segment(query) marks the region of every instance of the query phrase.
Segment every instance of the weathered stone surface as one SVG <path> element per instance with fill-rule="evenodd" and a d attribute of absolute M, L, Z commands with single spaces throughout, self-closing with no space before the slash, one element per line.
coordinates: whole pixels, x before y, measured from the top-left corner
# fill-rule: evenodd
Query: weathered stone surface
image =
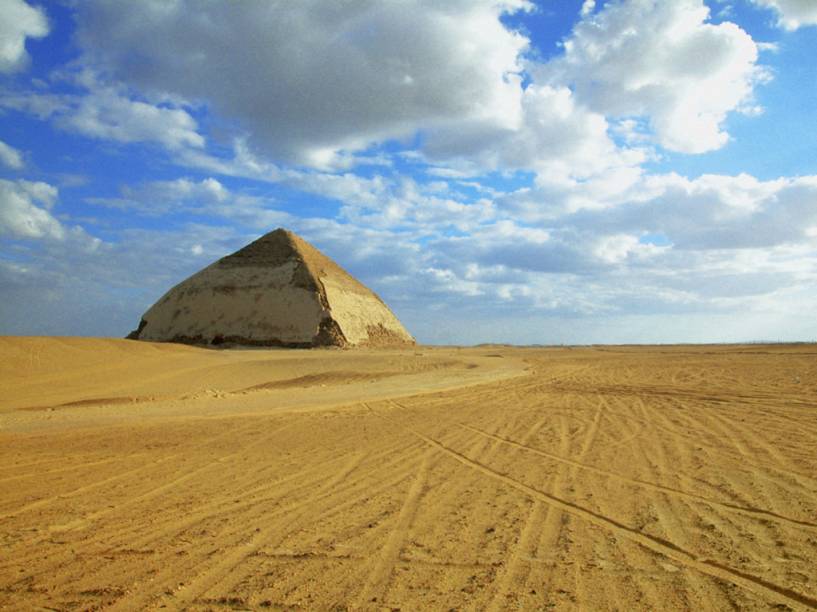
<path fill-rule="evenodd" d="M 414 339 L 380 298 L 307 242 L 289 231 L 278 229 L 212 264 L 175 286 L 144 314 L 137 329 L 127 336 L 132 339 L 179 342 L 194 344 L 302 347 L 327 346 L 396 346 L 414 343 Z"/>

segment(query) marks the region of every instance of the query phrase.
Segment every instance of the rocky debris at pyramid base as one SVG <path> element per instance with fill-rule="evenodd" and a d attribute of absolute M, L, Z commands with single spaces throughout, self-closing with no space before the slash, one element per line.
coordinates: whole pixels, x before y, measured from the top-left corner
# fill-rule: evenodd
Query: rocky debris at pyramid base
<path fill-rule="evenodd" d="M 127 335 L 129 339 L 175 342 L 200 345 L 225 346 L 233 345 L 302 348 L 325 346 L 348 347 L 374 347 L 414 345 L 415 341 L 381 299 L 326 256 L 292 232 L 279 229 L 267 234 L 236 252 L 217 261 L 175 286 L 144 314 L 137 329 Z"/>

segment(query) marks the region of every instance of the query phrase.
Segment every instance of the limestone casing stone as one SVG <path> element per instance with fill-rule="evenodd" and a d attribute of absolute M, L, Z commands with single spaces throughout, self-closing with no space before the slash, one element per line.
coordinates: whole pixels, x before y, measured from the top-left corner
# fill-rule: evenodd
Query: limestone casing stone
<path fill-rule="evenodd" d="M 172 288 L 144 314 L 138 328 L 127 337 L 132 339 L 179 342 L 194 344 L 226 344 L 297 347 L 330 346 L 394 346 L 414 344 L 414 340 L 382 300 L 330 259 L 292 232 L 278 229 L 208 266 Z"/>

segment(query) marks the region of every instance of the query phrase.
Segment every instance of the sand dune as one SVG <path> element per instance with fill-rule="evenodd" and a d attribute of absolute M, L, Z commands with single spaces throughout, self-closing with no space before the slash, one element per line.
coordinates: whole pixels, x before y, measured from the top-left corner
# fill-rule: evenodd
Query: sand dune
<path fill-rule="evenodd" d="M 817 594 L 817 349 L 812 346 L 679 347 L 614 347 L 575 349 L 525 349 L 498 346 L 367 351 L 207 350 L 168 344 L 78 338 L 0 338 L 0 605 L 8 609 L 147 609 L 516 609 L 603 610 L 816 608 Z"/>

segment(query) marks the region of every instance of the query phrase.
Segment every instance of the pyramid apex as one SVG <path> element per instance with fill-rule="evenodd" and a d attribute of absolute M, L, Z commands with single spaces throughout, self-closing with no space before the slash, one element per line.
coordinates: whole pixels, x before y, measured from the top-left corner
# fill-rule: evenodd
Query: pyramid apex
<path fill-rule="evenodd" d="M 265 265 L 266 266 L 278 266 L 295 257 L 301 255 L 302 245 L 307 243 L 302 239 L 292 232 L 284 228 L 278 228 L 263 235 L 235 252 L 220 259 L 217 264 L 226 267 Z"/>
<path fill-rule="evenodd" d="M 291 236 L 296 234 L 290 230 L 282 227 L 278 227 L 264 235 L 263 237 L 269 236 L 280 235 L 286 235 Z"/>

